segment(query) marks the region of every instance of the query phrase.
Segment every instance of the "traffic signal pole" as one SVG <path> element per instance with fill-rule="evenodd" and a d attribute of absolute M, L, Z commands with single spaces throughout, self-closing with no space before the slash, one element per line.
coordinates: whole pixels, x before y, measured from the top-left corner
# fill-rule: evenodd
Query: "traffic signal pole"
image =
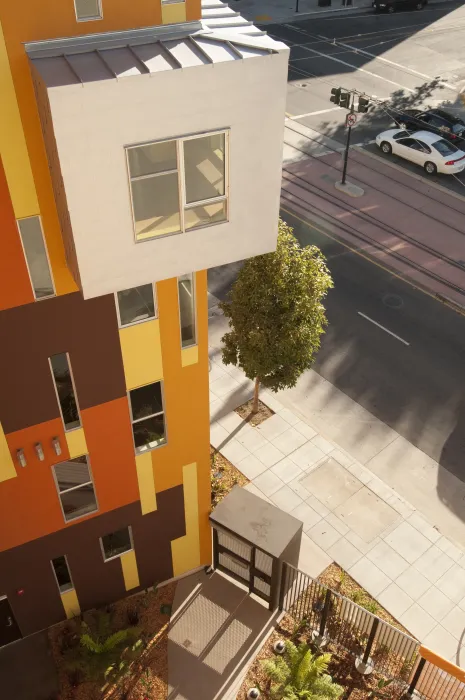
<path fill-rule="evenodd" d="M 343 170 L 341 184 L 344 185 L 346 184 L 346 178 L 348 159 L 349 150 L 350 146 L 351 130 L 352 126 L 350 120 L 348 123 L 347 132 L 346 149 L 345 147 Z M 352 92 L 351 98 L 352 96 L 350 114 L 354 114 L 354 107 L 355 97 Z"/>

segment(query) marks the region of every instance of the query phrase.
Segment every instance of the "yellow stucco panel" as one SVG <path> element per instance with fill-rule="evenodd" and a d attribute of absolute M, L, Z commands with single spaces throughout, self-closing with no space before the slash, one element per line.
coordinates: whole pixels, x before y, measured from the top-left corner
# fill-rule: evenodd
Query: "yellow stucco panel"
<path fill-rule="evenodd" d="M 126 591 L 128 591 L 139 586 L 139 578 L 136 558 L 134 549 L 125 553 L 120 557 L 124 581 Z"/>
<path fill-rule="evenodd" d="M 61 593 L 61 597 L 65 612 L 68 619 L 80 615 L 81 612 L 79 603 L 76 592 L 74 589 Z"/>
<path fill-rule="evenodd" d="M 185 367 L 194 364 L 198 362 L 198 345 L 187 348 L 181 350 L 181 358 L 182 366 Z"/>
<path fill-rule="evenodd" d="M 161 347 L 159 321 L 155 320 L 142 323 L 120 329 L 119 333 L 122 352 L 126 384 L 128 390 L 163 379 L 163 371 Z"/>
<path fill-rule="evenodd" d="M 4 481 L 17 476 L 16 470 L 7 442 L 1 423 L 0 424 L 0 482 Z"/>
<path fill-rule="evenodd" d="M 82 455 L 88 452 L 84 430 L 83 427 L 75 430 L 65 433 L 68 447 L 71 459 Z"/>
<path fill-rule="evenodd" d="M 200 552 L 199 517 L 197 471 L 197 463 L 192 463 L 183 467 L 184 504 L 186 528 L 186 535 L 180 538 L 173 540 L 171 544 L 174 576 L 179 576 L 199 566 L 201 561 Z"/>
<path fill-rule="evenodd" d="M 136 455 L 136 466 L 139 490 L 142 514 L 145 514 L 157 510 L 157 505 L 153 466 L 151 452 Z"/>
<path fill-rule="evenodd" d="M 3 31 L 0 24 L 0 92 L 1 98 L 0 121 L 0 150 L 16 218 L 22 218 L 39 214 L 39 206 L 25 139 L 7 52 Z"/>
<path fill-rule="evenodd" d="M 171 24 L 183 22 L 186 22 L 186 2 L 162 2 L 162 24 Z"/>

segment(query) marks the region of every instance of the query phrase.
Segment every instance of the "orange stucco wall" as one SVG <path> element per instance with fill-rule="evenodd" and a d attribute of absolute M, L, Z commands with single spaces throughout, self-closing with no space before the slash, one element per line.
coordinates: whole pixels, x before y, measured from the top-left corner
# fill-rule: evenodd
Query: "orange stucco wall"
<path fill-rule="evenodd" d="M 32 289 L 13 211 L 2 163 L 0 158 L 0 310 L 29 303 L 34 300 Z"/>
<path fill-rule="evenodd" d="M 65 523 L 52 473 L 52 465 L 70 458 L 61 419 L 56 419 L 6 435 L 7 441 L 16 465 L 16 449 L 23 448 L 27 461 L 27 467 L 17 467 L 18 476 L 2 483 L 0 491 L 0 552 L 67 527 L 71 527 L 73 522 Z M 139 500 L 132 438 L 126 397 L 85 410 L 81 412 L 99 508 L 97 512 L 86 517 L 90 518 Z M 35 442 L 42 442 L 45 460 L 41 462 L 37 458 L 34 449 Z M 63 453 L 58 457 L 53 450 L 51 440 L 58 435 Z M 74 521 L 81 522 L 84 518 Z"/>
<path fill-rule="evenodd" d="M 77 287 L 66 265 L 64 250 L 48 166 L 27 56 L 24 50 L 23 42 L 34 41 L 112 31 L 117 31 L 161 24 L 161 0 L 102 0 L 103 20 L 77 23 L 73 0 L 24 0 L 20 2 L 0 2 L 0 22 L 2 26 L 9 60 L 39 203 L 46 241 L 58 295 L 76 291 Z M 200 0 L 188 0 L 186 10 L 188 20 L 201 18 Z"/>
<path fill-rule="evenodd" d="M 202 563 L 210 561 L 211 551 L 211 543 L 208 517 L 210 510 L 209 421 L 208 343 L 207 278 L 206 270 L 196 274 L 197 321 L 199 354 L 198 363 L 182 368 L 181 362 L 177 283 L 176 278 L 157 283 L 164 379 L 165 405 L 167 417 L 168 441 L 167 445 L 152 452 L 156 491 L 161 491 L 183 482 L 182 466 L 193 462 L 197 462 L 199 505 L 199 520 Z"/>

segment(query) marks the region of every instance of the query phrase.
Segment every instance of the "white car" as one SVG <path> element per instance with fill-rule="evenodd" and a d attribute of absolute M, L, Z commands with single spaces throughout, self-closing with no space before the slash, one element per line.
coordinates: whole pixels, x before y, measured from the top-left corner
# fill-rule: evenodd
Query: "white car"
<path fill-rule="evenodd" d="M 460 150 L 441 136 L 427 131 L 419 131 L 412 133 L 397 128 L 384 131 L 376 137 L 376 143 L 383 153 L 387 155 L 392 153 L 406 159 L 423 167 L 427 174 L 432 175 L 436 173 L 453 174 L 461 172 L 465 169 L 465 152 Z"/>

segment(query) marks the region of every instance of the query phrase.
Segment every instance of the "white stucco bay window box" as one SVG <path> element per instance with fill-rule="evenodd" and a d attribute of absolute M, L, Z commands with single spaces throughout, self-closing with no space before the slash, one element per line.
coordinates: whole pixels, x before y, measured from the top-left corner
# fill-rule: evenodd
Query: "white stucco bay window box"
<path fill-rule="evenodd" d="M 288 49 L 240 18 L 231 23 L 229 9 L 224 28 L 218 16 L 202 22 L 28 44 L 28 51 L 69 265 L 86 298 L 97 296 L 268 252 L 276 246 L 281 178 L 282 146 L 287 74 Z"/>

